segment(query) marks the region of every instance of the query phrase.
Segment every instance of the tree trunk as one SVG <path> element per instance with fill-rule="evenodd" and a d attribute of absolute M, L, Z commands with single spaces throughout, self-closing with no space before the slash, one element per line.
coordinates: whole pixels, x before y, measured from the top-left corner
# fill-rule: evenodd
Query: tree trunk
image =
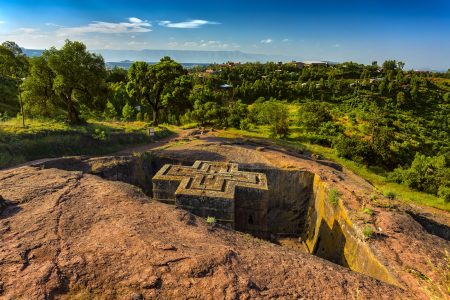
<path fill-rule="evenodd" d="M 80 124 L 81 122 L 78 112 L 73 104 L 73 103 L 70 97 L 65 96 L 67 104 L 68 116 L 68 122 L 71 124 Z"/>
<path fill-rule="evenodd" d="M 22 126 L 25 127 L 25 123 L 24 108 L 22 99 L 21 94 L 20 86 L 18 84 L 18 90 L 20 106 L 22 118 Z"/>
<path fill-rule="evenodd" d="M 153 118 L 152 125 L 156 127 L 158 126 L 158 109 L 156 108 L 152 108 L 153 116 Z"/>

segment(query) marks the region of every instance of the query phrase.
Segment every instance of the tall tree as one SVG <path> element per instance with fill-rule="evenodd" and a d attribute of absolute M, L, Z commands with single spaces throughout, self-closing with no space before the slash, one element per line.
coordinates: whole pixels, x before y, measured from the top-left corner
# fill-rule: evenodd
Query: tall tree
<path fill-rule="evenodd" d="M 18 93 L 21 113 L 22 115 L 22 125 L 25 126 L 25 120 L 22 97 L 21 96 L 20 85 L 22 81 L 27 74 L 29 65 L 26 56 L 22 52 L 21 48 L 14 42 L 6 41 L 0 47 L 0 75 L 4 77 L 9 78 L 15 81 L 18 89 Z"/>
<path fill-rule="evenodd" d="M 22 85 L 24 103 L 27 107 L 27 111 L 31 112 L 34 115 L 49 117 L 55 114 L 55 107 L 59 104 L 60 98 L 55 93 L 53 89 L 53 83 L 56 75 L 48 65 L 48 58 L 51 53 L 50 51 L 45 51 L 41 56 L 32 58 L 30 60 L 30 74 L 24 81 Z"/>
<path fill-rule="evenodd" d="M 169 105 L 170 101 L 162 101 L 173 99 L 170 97 L 166 97 L 166 95 L 171 93 L 175 87 L 174 83 L 177 78 L 187 73 L 180 64 L 174 61 L 169 57 L 165 56 L 156 65 L 150 65 L 144 62 L 136 62 L 131 65 L 128 74 L 128 81 L 127 90 L 131 97 L 135 97 L 139 99 L 143 102 L 146 101 L 151 106 L 153 113 L 153 125 L 158 126 L 158 119 L 159 111 Z"/>
<path fill-rule="evenodd" d="M 85 106 L 89 108 L 94 108 L 97 104 L 95 100 L 97 96 L 104 92 L 104 82 L 106 75 L 106 70 L 103 58 L 99 55 L 93 54 L 88 52 L 85 45 L 81 42 L 66 40 L 65 45 L 59 50 L 52 48 L 48 60 L 48 65 L 56 75 L 54 82 L 53 87 L 57 95 L 59 95 L 64 102 L 67 113 L 67 119 L 72 124 L 81 123 L 80 112 L 80 106 Z"/>

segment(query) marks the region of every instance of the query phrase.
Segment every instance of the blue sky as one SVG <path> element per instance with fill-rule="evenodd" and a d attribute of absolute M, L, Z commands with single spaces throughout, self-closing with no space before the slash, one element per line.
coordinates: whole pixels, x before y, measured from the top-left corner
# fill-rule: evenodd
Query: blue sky
<path fill-rule="evenodd" d="M 65 0 L 51 1 L 0 0 L 0 41 L 13 40 L 23 47 L 40 49 L 52 46 L 61 46 L 66 38 L 85 42 L 90 49 L 178 49 L 201 50 L 239 50 L 244 52 L 291 56 L 307 60 L 316 59 L 369 63 L 374 60 L 397 59 L 407 62 L 407 67 L 421 68 L 446 69 L 450 67 L 450 0 L 406 1 L 366 0 L 270 1 L 266 0 L 182 1 L 112 1 Z"/>

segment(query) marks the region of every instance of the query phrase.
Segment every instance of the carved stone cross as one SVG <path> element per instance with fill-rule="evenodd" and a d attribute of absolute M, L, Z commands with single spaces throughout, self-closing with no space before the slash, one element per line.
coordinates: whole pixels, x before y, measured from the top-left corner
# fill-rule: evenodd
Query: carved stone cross
<path fill-rule="evenodd" d="M 220 222 L 234 224 L 235 206 L 240 206 L 238 200 L 250 197 L 255 200 L 263 197 L 268 190 L 266 175 L 261 173 L 238 171 L 238 164 L 232 163 L 200 161 L 196 161 L 192 167 L 188 166 L 172 165 L 168 164 L 163 166 L 152 179 L 153 183 L 153 194 L 155 199 L 162 202 L 173 204 L 188 210 L 197 215 L 205 217 L 211 216 L 216 217 Z M 259 205 L 254 209 L 257 210 Z"/>

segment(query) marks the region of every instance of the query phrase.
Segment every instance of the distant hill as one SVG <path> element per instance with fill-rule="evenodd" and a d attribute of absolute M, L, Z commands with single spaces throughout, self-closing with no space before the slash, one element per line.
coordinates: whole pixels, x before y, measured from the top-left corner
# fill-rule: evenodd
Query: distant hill
<path fill-rule="evenodd" d="M 230 61 L 237 62 L 248 62 L 289 61 L 299 58 L 273 55 L 257 54 L 251 54 L 240 51 L 208 51 L 186 50 L 112 50 L 102 49 L 104 50 L 91 50 L 93 52 L 101 54 L 107 62 L 120 62 L 129 63 L 135 61 L 158 62 L 163 56 L 169 56 L 173 59 L 179 62 L 193 64 L 199 64 L 222 63 Z M 24 53 L 28 56 L 32 57 L 41 55 L 44 50 L 30 49 L 23 49 Z"/>
<path fill-rule="evenodd" d="M 107 68 L 111 68 L 118 67 L 122 68 L 127 69 L 130 67 L 133 62 L 134 61 L 125 60 L 127 61 L 113 62 L 106 62 L 106 64 Z M 210 65 L 210 63 L 180 63 L 184 68 L 188 69 L 199 66 L 202 67 Z M 155 64 L 157 62 L 148 62 L 151 64 Z"/>

